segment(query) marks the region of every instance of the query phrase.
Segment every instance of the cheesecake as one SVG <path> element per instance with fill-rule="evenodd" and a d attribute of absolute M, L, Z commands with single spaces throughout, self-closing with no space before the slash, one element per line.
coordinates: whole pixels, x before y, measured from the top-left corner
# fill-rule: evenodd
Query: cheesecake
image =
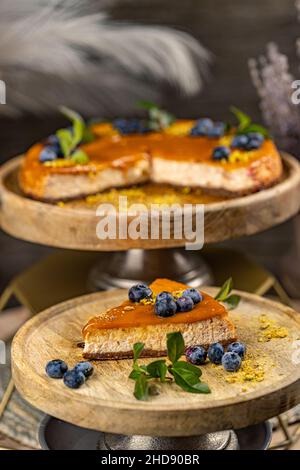
<path fill-rule="evenodd" d="M 26 154 L 19 173 L 19 184 L 24 194 L 38 200 L 53 202 L 76 199 L 92 195 L 111 188 L 127 187 L 147 182 L 171 185 L 175 187 L 200 188 L 212 194 L 236 197 L 258 191 L 270 187 L 280 180 L 283 170 L 281 158 L 275 145 L 270 138 L 264 138 L 257 148 L 249 149 L 231 148 L 235 137 L 233 130 L 219 137 L 195 136 L 190 133 L 196 121 L 178 121 L 166 129 L 159 131 L 122 135 L 109 123 L 103 123 L 93 126 L 94 141 L 87 144 L 81 144 L 79 148 L 88 156 L 88 161 L 81 164 L 76 163 L 71 159 L 61 158 L 48 162 L 40 162 L 40 156 L 47 143 L 39 143 L 30 148 Z M 216 158 L 216 149 L 230 148 L 230 154 Z"/>
<path fill-rule="evenodd" d="M 226 345 L 236 340 L 236 330 L 229 318 L 228 312 L 223 304 L 219 302 L 205 292 L 200 293 L 201 301 L 195 304 L 191 310 L 179 312 L 167 317 L 159 316 L 155 308 L 155 298 L 162 292 L 169 292 L 177 299 L 188 287 L 187 285 L 167 279 L 157 279 L 148 287 L 152 290 L 152 295 L 137 302 L 127 299 L 119 305 L 111 308 L 90 319 L 82 330 L 84 345 L 83 355 L 85 359 L 96 360 L 114 360 L 132 358 L 133 354 L 132 348 L 137 341 L 146 344 L 142 353 L 142 357 L 158 357 L 166 355 L 166 333 L 181 331 L 186 347 L 198 345 L 208 348 L 210 344 L 218 342 Z"/>

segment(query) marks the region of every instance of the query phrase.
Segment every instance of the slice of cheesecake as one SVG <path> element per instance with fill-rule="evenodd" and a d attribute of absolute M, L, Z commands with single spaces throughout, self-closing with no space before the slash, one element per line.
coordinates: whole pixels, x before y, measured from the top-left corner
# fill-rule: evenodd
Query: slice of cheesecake
<path fill-rule="evenodd" d="M 156 315 L 153 301 L 147 299 L 137 304 L 126 299 L 121 305 L 112 308 L 91 319 L 83 328 L 84 350 L 83 354 L 84 358 L 98 360 L 124 359 L 133 357 L 132 349 L 135 342 L 143 342 L 145 346 L 142 355 L 146 357 L 157 357 L 166 355 L 166 333 L 181 331 L 183 335 L 186 347 L 194 345 L 201 345 L 207 348 L 212 343 L 219 342 L 225 345 L 236 340 L 236 333 L 234 325 L 230 321 L 227 311 L 223 305 L 208 294 L 201 292 L 202 301 L 196 304 L 191 311 L 178 313 L 170 317 L 163 318 Z M 155 296 L 164 290 L 176 295 L 189 287 L 186 285 L 166 279 L 157 279 L 149 286 Z"/>
<path fill-rule="evenodd" d="M 149 181 L 150 167 L 150 157 L 143 139 L 130 139 L 114 136 L 96 140 L 89 144 L 82 145 L 81 149 L 88 155 L 89 161 L 84 164 L 74 164 L 71 160 L 60 158 L 52 162 L 41 163 L 39 157 L 45 145 L 37 143 L 28 151 L 21 167 L 19 175 L 19 184 L 25 194 L 35 199 L 50 202 L 62 201 L 79 198 L 98 193 L 110 188 L 124 187 Z"/>

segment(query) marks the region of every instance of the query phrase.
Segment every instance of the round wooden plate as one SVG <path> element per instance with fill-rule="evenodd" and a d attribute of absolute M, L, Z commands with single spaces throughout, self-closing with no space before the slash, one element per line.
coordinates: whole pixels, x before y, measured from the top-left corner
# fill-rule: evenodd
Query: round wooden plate
<path fill-rule="evenodd" d="M 175 239 L 172 225 L 170 239 L 144 240 L 140 239 L 99 239 L 96 234 L 96 226 L 100 219 L 96 215 L 96 210 L 89 205 L 67 204 L 64 207 L 32 200 L 24 196 L 19 189 L 17 181 L 17 174 L 22 158 L 18 157 L 7 162 L 0 170 L 0 186 L 1 208 L 0 220 L 2 229 L 16 237 L 29 241 L 46 245 L 73 249 L 99 251 L 113 251 L 137 248 L 151 249 L 156 248 L 168 248 L 186 245 L 185 238 Z M 269 228 L 286 220 L 297 213 L 300 207 L 300 166 L 296 159 L 288 155 L 284 154 L 285 175 L 283 180 L 272 188 L 244 197 L 205 204 L 205 217 L 204 221 L 205 235 L 205 243 L 217 242 L 258 232 Z M 195 215 L 193 215 L 194 226 L 195 228 Z"/>
<path fill-rule="evenodd" d="M 133 395 L 134 382 L 127 378 L 132 366 L 132 360 L 94 362 L 95 368 L 94 375 L 78 390 L 68 389 L 62 381 L 48 378 L 44 371 L 46 363 L 51 359 L 60 358 L 66 361 L 71 367 L 82 358 L 82 350 L 76 345 L 81 339 L 81 328 L 90 317 L 122 301 L 127 294 L 123 289 L 76 298 L 53 307 L 29 320 L 15 336 L 12 348 L 12 363 L 13 377 L 17 388 L 24 398 L 34 406 L 53 416 L 82 427 L 115 433 L 166 436 L 190 436 L 225 429 L 243 427 L 260 422 L 285 411 L 300 402 L 300 373 L 299 360 L 300 315 L 287 307 L 251 294 L 241 293 L 242 299 L 238 308 L 229 314 L 236 325 L 239 339 L 247 344 L 247 356 L 255 372 L 262 368 L 264 375 L 264 381 L 244 381 L 248 372 L 238 372 L 238 382 L 228 383 L 235 376 L 223 370 L 222 366 L 215 366 L 209 363 L 202 366 L 203 378 L 211 387 L 212 393 L 206 395 L 190 394 L 183 391 L 174 384 L 162 384 L 160 395 L 153 397 L 148 401 L 137 401 Z M 272 339 L 268 342 L 260 342 L 259 338 L 267 330 L 262 330 L 260 319 L 264 313 L 279 326 L 285 327 L 288 333 L 287 337 Z M 208 292 L 215 294 L 216 288 L 207 288 Z M 141 363 L 146 363 L 147 359 L 141 359 Z"/>

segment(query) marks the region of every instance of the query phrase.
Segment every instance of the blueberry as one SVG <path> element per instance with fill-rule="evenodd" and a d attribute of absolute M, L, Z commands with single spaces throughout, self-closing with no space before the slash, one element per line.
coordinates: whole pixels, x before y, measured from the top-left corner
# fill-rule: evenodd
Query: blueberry
<path fill-rule="evenodd" d="M 187 361 L 195 365 L 200 365 L 204 364 L 206 360 L 207 354 L 206 350 L 201 346 L 192 346 L 188 348 L 187 348 L 185 353 Z"/>
<path fill-rule="evenodd" d="M 85 381 L 85 377 L 83 373 L 75 369 L 71 369 L 73 370 L 70 370 L 64 374 L 63 379 L 65 385 L 70 388 L 76 389 L 80 387 Z"/>
<path fill-rule="evenodd" d="M 157 301 L 169 301 L 174 300 L 174 299 L 173 295 L 169 292 L 165 291 L 163 291 L 157 295 L 156 300 Z"/>
<path fill-rule="evenodd" d="M 237 135 L 232 139 L 231 146 L 232 148 L 236 148 L 245 149 L 247 145 L 249 140 L 247 135 Z"/>
<path fill-rule="evenodd" d="M 150 131 L 149 127 L 147 125 L 146 121 L 134 118 L 129 119 L 125 119 L 119 118 L 120 119 L 115 119 L 113 122 L 113 127 L 119 131 L 120 133 L 124 135 L 138 133 L 144 133 Z"/>
<path fill-rule="evenodd" d="M 254 139 L 258 141 L 262 144 L 263 143 L 265 139 L 263 135 L 261 133 L 257 132 L 251 132 L 247 134 L 248 138 L 250 139 Z"/>
<path fill-rule="evenodd" d="M 82 372 L 86 378 L 92 375 L 93 373 L 94 368 L 92 364 L 86 361 L 81 361 L 75 365 L 74 370 L 79 371 L 77 372 Z"/>
<path fill-rule="evenodd" d="M 48 376 L 52 378 L 62 378 L 66 372 L 67 372 L 68 368 L 67 364 L 63 361 L 59 359 L 54 359 L 56 360 L 49 361 L 46 366 L 45 370 Z"/>
<path fill-rule="evenodd" d="M 47 146 L 53 149 L 58 157 L 60 158 L 63 157 L 63 153 L 61 148 L 59 138 L 55 135 L 51 135 L 47 138 L 46 142 Z"/>
<path fill-rule="evenodd" d="M 194 304 L 196 304 L 202 301 L 203 299 L 202 295 L 200 293 L 197 289 L 193 288 L 188 288 L 183 292 L 183 296 L 187 297 L 186 296 L 191 298 Z"/>
<path fill-rule="evenodd" d="M 238 342 L 230 343 L 227 349 L 228 352 L 234 352 L 236 353 L 243 359 L 246 353 L 246 345 L 242 343 Z"/>
<path fill-rule="evenodd" d="M 129 300 L 133 302 L 139 302 L 143 299 L 149 297 L 151 297 L 152 293 L 151 289 L 147 286 L 143 284 L 136 284 L 129 289 L 128 294 Z"/>
<path fill-rule="evenodd" d="M 192 310 L 194 306 L 194 303 L 191 297 L 189 296 L 181 296 L 181 297 L 177 299 L 176 303 L 177 307 L 177 312 L 186 312 Z"/>
<path fill-rule="evenodd" d="M 199 119 L 195 124 L 191 130 L 190 133 L 191 136 L 207 136 L 209 132 L 213 129 L 214 125 L 213 121 L 211 119 L 207 118 L 202 118 L 204 119 Z"/>
<path fill-rule="evenodd" d="M 230 150 L 228 147 L 222 146 L 217 146 L 219 147 L 215 147 L 213 151 L 213 157 L 212 155 L 213 160 L 221 160 L 225 159 L 227 160 L 230 154 Z"/>
<path fill-rule="evenodd" d="M 53 147 L 46 146 L 41 152 L 39 156 L 39 160 L 43 163 L 49 161 L 53 161 L 57 159 L 57 155 Z"/>
<path fill-rule="evenodd" d="M 223 136 L 225 132 L 225 124 L 222 122 L 215 122 L 212 129 L 208 130 L 207 135 L 209 137 L 215 138 L 219 138 Z"/>
<path fill-rule="evenodd" d="M 214 343 L 209 346 L 207 355 L 210 361 L 215 364 L 220 364 L 222 360 L 222 358 L 224 354 L 224 350 L 223 346 L 219 343 Z"/>
<path fill-rule="evenodd" d="M 261 147 L 261 142 L 259 140 L 252 138 L 254 139 L 249 139 L 249 140 L 245 148 L 247 150 L 253 150 L 257 149 Z"/>
<path fill-rule="evenodd" d="M 222 360 L 222 364 L 225 370 L 231 372 L 235 372 L 240 368 L 242 361 L 241 357 L 235 352 L 227 352 L 223 355 Z"/>
<path fill-rule="evenodd" d="M 172 316 L 176 313 L 177 307 L 177 306 L 174 300 L 167 299 L 163 300 L 157 300 L 157 298 L 154 307 L 155 312 L 158 316 L 163 317 L 168 317 Z"/>

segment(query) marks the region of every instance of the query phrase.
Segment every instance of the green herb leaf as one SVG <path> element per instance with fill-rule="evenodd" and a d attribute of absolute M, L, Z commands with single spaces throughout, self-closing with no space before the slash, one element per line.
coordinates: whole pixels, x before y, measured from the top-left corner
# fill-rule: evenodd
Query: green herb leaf
<path fill-rule="evenodd" d="M 237 134 L 247 134 L 257 132 L 263 135 L 264 137 L 269 138 L 270 138 L 270 134 L 268 130 L 264 127 L 258 124 L 255 124 L 251 123 L 250 125 L 245 128 L 241 131 L 238 131 Z"/>
<path fill-rule="evenodd" d="M 140 356 L 141 353 L 144 348 L 144 343 L 138 342 L 139 343 L 135 343 L 133 347 L 134 361 L 138 361 L 137 360 Z"/>
<path fill-rule="evenodd" d="M 83 118 L 76 112 L 64 106 L 60 108 L 60 109 L 62 113 L 63 114 L 71 121 L 73 126 L 72 139 L 72 148 L 74 149 L 82 140 L 83 135 L 85 127 L 85 124 Z"/>
<path fill-rule="evenodd" d="M 95 140 L 95 136 L 92 130 L 91 126 L 85 126 L 84 130 L 83 131 L 82 139 L 82 143 L 90 143 L 94 141 Z"/>
<path fill-rule="evenodd" d="M 179 386 L 185 391 L 191 393 L 210 393 L 210 390 L 207 384 L 203 382 L 200 382 L 198 377 L 193 374 L 182 369 L 177 369 L 173 367 L 170 370 L 170 371 L 174 377 L 175 383 Z"/>
<path fill-rule="evenodd" d="M 167 334 L 167 347 L 168 357 L 172 363 L 176 362 L 184 353 L 185 346 L 184 345 L 184 340 L 182 335 L 181 332 L 173 332 L 175 333 L 171 333 Z"/>
<path fill-rule="evenodd" d="M 177 370 L 183 370 L 193 374 L 198 377 L 201 377 L 202 373 L 201 369 L 198 367 L 190 363 L 183 361 L 178 361 L 174 363 L 172 367 L 176 369 Z"/>
<path fill-rule="evenodd" d="M 215 297 L 215 300 L 221 301 L 225 301 L 232 289 L 232 284 L 233 284 L 231 276 L 229 279 L 227 279 Z"/>
<path fill-rule="evenodd" d="M 137 377 L 135 385 L 134 394 L 135 398 L 139 400 L 147 400 L 147 399 L 149 395 L 149 387 L 146 376 L 143 374 L 142 374 L 138 377 Z"/>
<path fill-rule="evenodd" d="M 240 296 L 236 294 L 232 294 L 223 301 L 226 303 L 228 310 L 231 310 L 237 307 L 239 303 L 241 298 Z"/>
<path fill-rule="evenodd" d="M 233 114 L 234 114 L 238 121 L 238 131 L 241 132 L 248 126 L 249 126 L 252 120 L 251 120 L 250 116 L 247 115 L 237 108 L 233 106 L 230 109 Z"/>
<path fill-rule="evenodd" d="M 149 110 L 153 109 L 154 108 L 159 109 L 158 105 L 150 101 L 142 100 L 141 100 L 137 102 L 137 106 L 144 109 Z"/>
<path fill-rule="evenodd" d="M 133 380 L 137 380 L 143 372 L 142 371 L 133 369 L 130 374 L 129 377 L 129 378 Z"/>
<path fill-rule="evenodd" d="M 87 154 L 82 150 L 80 149 L 76 149 L 71 155 L 71 159 L 74 163 L 79 164 L 85 164 L 89 162 L 89 158 Z"/>
<path fill-rule="evenodd" d="M 69 129 L 61 129 L 56 132 L 56 136 L 58 137 L 60 144 L 64 157 L 68 157 L 70 155 L 72 148 L 72 143 L 73 139 L 72 134 Z"/>
<path fill-rule="evenodd" d="M 161 382 L 164 382 L 168 369 L 165 360 L 156 360 L 158 361 L 151 362 L 147 367 L 147 371 L 153 379 L 154 378 L 160 378 Z"/>

